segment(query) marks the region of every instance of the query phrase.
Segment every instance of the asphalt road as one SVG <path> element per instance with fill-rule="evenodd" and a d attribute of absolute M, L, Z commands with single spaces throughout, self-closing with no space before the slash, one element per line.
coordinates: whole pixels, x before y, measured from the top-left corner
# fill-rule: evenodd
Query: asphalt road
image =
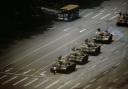
<path fill-rule="evenodd" d="M 128 50 L 128 28 L 124 27 L 118 27 L 115 25 L 116 21 L 116 17 L 118 16 L 117 12 L 121 11 L 125 12 L 127 10 L 128 4 L 127 0 L 112 0 L 110 1 L 105 1 L 101 6 L 90 9 L 81 10 L 80 13 L 81 18 L 71 22 L 55 22 L 54 26 L 48 31 L 43 34 L 37 35 L 25 40 L 21 41 L 17 41 L 15 42 L 17 43 L 7 50 L 6 49 L 6 54 L 0 57 L 0 89 L 87 89 L 93 86 L 93 82 L 89 85 L 88 82 L 97 80 L 97 76 L 103 73 L 109 72 L 109 70 L 115 66 L 120 66 L 123 60 L 127 59 L 128 55 L 127 56 Z M 57 73 L 56 75 L 53 75 L 49 70 L 50 65 L 53 64 L 56 59 L 57 56 L 61 55 L 65 55 L 69 53 L 70 53 L 72 46 L 79 47 L 82 42 L 87 38 L 91 38 L 95 33 L 97 28 L 99 28 L 100 27 L 104 30 L 106 29 L 114 35 L 112 44 L 106 44 L 102 45 L 101 54 L 97 56 L 91 56 L 89 57 L 89 61 L 87 64 L 83 65 L 79 65 L 77 66 L 77 70 L 69 74 L 61 74 Z M 100 87 L 96 89 L 99 89 L 104 88 Z M 97 87 L 94 87 L 90 89 L 94 89 Z M 108 89 L 107 85 L 105 89 Z"/>

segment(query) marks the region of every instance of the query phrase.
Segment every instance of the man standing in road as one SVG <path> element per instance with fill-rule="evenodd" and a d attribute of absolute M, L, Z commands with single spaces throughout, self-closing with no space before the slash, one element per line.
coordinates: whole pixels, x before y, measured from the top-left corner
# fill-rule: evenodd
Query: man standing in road
<path fill-rule="evenodd" d="M 55 67 L 54 65 L 53 70 L 54 75 L 55 75 L 57 71 L 56 70 L 56 65 Z"/>

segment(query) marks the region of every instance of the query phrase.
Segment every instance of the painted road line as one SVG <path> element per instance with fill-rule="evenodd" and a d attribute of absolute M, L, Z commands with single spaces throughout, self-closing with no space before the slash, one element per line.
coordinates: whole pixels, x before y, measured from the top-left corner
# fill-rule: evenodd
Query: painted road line
<path fill-rule="evenodd" d="M 99 12 L 103 12 L 107 10 L 108 9 L 104 9 Z"/>
<path fill-rule="evenodd" d="M 84 75 L 84 73 L 82 73 L 78 75 L 80 77 Z"/>
<path fill-rule="evenodd" d="M 95 78 L 91 80 L 90 83 L 91 83 L 97 80 L 96 78 Z"/>
<path fill-rule="evenodd" d="M 24 87 L 25 87 L 33 83 L 39 79 L 40 78 L 35 78 L 35 79 L 31 81 L 24 85 Z"/>
<path fill-rule="evenodd" d="M 95 89 L 101 89 L 102 87 L 103 86 L 99 86 Z"/>
<path fill-rule="evenodd" d="M 58 83 L 60 80 L 58 80 L 50 84 L 46 87 L 44 88 L 47 89 Z"/>
<path fill-rule="evenodd" d="M 2 75 L 4 76 L 0 77 L 0 80 L 8 76 L 6 75 Z"/>
<path fill-rule="evenodd" d="M 119 66 L 120 64 L 121 63 L 117 63 L 116 65 L 115 63 L 115 66 Z"/>
<path fill-rule="evenodd" d="M 32 70 L 30 69 L 27 71 L 23 72 L 23 74 L 26 74 L 30 72 Z"/>
<path fill-rule="evenodd" d="M 101 15 L 102 14 L 104 13 L 100 13 L 96 15 L 91 18 L 93 19 Z"/>
<path fill-rule="evenodd" d="M 90 68 L 92 69 L 96 67 L 97 66 L 95 65 Z"/>
<path fill-rule="evenodd" d="M 72 82 L 72 80 L 69 81 L 62 85 L 57 88 L 58 89 L 60 89 L 64 87 Z"/>
<path fill-rule="evenodd" d="M 45 71 L 40 74 L 42 76 L 44 76 L 47 71 Z"/>
<path fill-rule="evenodd" d="M 6 67 L 7 67 L 12 64 L 18 62 L 18 61 L 23 59 L 28 56 L 36 52 L 41 49 L 46 47 L 51 44 L 54 43 L 59 40 L 63 38 L 69 36 L 67 35 L 71 35 L 68 33 L 60 37 L 59 38 L 52 41 L 34 50 L 23 56 L 18 58 L 18 59 L 12 62 L 5 66 Z"/>
<path fill-rule="evenodd" d="M 12 70 L 14 68 L 10 68 L 6 70 L 4 71 L 7 72 L 8 72 Z"/>
<path fill-rule="evenodd" d="M 15 76 L 10 79 L 2 83 L 2 85 L 6 84 L 13 80 L 17 78 L 19 76 Z"/>
<path fill-rule="evenodd" d="M 48 56 L 52 54 L 60 49 L 61 49 L 66 46 L 76 41 L 82 37 L 86 36 L 84 35 L 86 34 L 83 34 L 81 35 L 75 39 L 74 39 L 71 41 L 61 46 L 54 50 L 43 56 L 39 58 L 39 59 L 32 62 L 26 66 L 22 68 L 22 69 L 27 67 L 37 62 L 38 61 L 39 61 Z M 52 63 L 41 69 L 42 70 L 43 70 L 49 66 L 50 65 L 54 63 Z M 39 71 L 40 71 L 41 70 L 39 70 Z"/>
<path fill-rule="evenodd" d="M 113 87 L 109 87 L 108 89 L 115 89 Z"/>
<path fill-rule="evenodd" d="M 118 9 L 116 8 L 112 9 L 114 10 Z"/>
<path fill-rule="evenodd" d="M 11 85 L 15 85 L 14 86 L 28 79 L 28 77 L 26 77 L 22 79 Z"/>
<path fill-rule="evenodd" d="M 71 89 L 74 89 L 80 85 L 80 83 L 75 84 L 73 87 L 69 88 Z"/>
<path fill-rule="evenodd" d="M 107 59 L 108 61 L 108 57 L 107 57 L 103 59 L 102 62 L 106 61 Z"/>
<path fill-rule="evenodd" d="M 94 13 L 92 12 L 89 13 L 83 16 L 85 18 Z"/>
<path fill-rule="evenodd" d="M 88 29 L 84 29 L 80 31 L 80 33 L 85 31 L 86 30 Z"/>
<path fill-rule="evenodd" d="M 66 29 L 63 30 L 66 31 L 70 30 L 70 28 L 66 28 Z"/>
<path fill-rule="evenodd" d="M 86 89 L 92 86 L 92 84 L 89 84 L 85 87 L 83 88 Z"/>
<path fill-rule="evenodd" d="M 118 17 L 118 15 L 116 15 L 112 17 L 108 20 L 112 20 Z"/>
<path fill-rule="evenodd" d="M 42 85 L 48 81 L 50 80 L 48 79 L 46 80 L 45 80 L 34 87 L 35 88 L 37 88 Z"/>
<path fill-rule="evenodd" d="M 114 83 L 118 81 L 120 79 L 117 78 L 113 80 Z"/>
<path fill-rule="evenodd" d="M 106 18 L 107 17 L 111 15 L 110 13 L 106 15 L 99 19 L 101 19 L 101 20 Z"/>

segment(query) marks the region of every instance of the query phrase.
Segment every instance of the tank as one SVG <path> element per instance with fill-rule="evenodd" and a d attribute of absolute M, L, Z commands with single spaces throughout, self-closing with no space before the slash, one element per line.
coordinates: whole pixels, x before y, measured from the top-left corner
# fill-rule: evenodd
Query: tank
<path fill-rule="evenodd" d="M 72 72 L 76 70 L 76 64 L 68 60 L 67 57 L 61 58 L 59 57 L 54 64 L 50 67 L 50 71 L 53 72 L 54 72 L 54 67 L 56 67 L 56 72 L 61 73 L 68 73 Z"/>
<path fill-rule="evenodd" d="M 93 36 L 93 40 L 97 43 L 111 43 L 112 41 L 112 39 L 113 35 L 109 32 L 107 30 L 105 31 L 100 31 L 100 29 L 97 29 L 97 31 L 94 37 Z"/>
<path fill-rule="evenodd" d="M 128 14 L 126 13 L 119 13 L 119 16 L 117 17 L 117 21 L 116 25 L 119 26 L 127 26 L 128 28 Z"/>
<path fill-rule="evenodd" d="M 96 56 L 96 55 L 100 54 L 100 52 L 101 46 L 97 44 L 92 40 L 88 41 L 90 40 L 85 40 L 85 42 L 80 46 L 79 50 L 83 51 L 84 53 L 88 53 L 88 54 Z"/>
<path fill-rule="evenodd" d="M 78 50 L 80 49 L 73 48 L 71 53 L 69 55 L 69 59 L 70 61 L 75 63 L 78 64 L 84 64 L 88 62 L 88 54 L 83 52 L 84 51 Z"/>

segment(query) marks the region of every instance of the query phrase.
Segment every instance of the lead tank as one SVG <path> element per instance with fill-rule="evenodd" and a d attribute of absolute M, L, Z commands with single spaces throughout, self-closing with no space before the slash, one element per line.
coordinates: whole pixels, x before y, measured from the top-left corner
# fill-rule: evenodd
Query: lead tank
<path fill-rule="evenodd" d="M 72 48 L 72 51 L 69 55 L 69 59 L 70 61 L 75 63 L 78 64 L 84 64 L 88 62 L 88 54 L 83 52 L 83 51 L 80 50 L 75 48 L 76 47 Z"/>
<path fill-rule="evenodd" d="M 50 71 L 53 72 L 54 72 L 54 67 L 56 67 L 56 72 L 63 73 L 68 73 L 72 72 L 76 70 L 76 64 L 68 60 L 67 57 L 62 58 L 62 56 L 58 57 L 58 58 L 54 64 L 50 67 Z"/>
<path fill-rule="evenodd" d="M 107 31 L 100 31 L 100 28 L 96 30 L 98 31 L 96 32 L 94 38 L 93 36 L 93 40 L 97 43 L 111 43 L 112 41 L 112 39 L 113 35 L 111 33 L 106 30 Z"/>
<path fill-rule="evenodd" d="M 99 54 L 100 52 L 101 46 L 97 44 L 92 40 L 90 40 L 86 39 L 84 43 L 80 46 L 79 50 L 84 51 L 82 52 L 87 53 L 91 55 L 95 55 L 94 56 Z"/>

